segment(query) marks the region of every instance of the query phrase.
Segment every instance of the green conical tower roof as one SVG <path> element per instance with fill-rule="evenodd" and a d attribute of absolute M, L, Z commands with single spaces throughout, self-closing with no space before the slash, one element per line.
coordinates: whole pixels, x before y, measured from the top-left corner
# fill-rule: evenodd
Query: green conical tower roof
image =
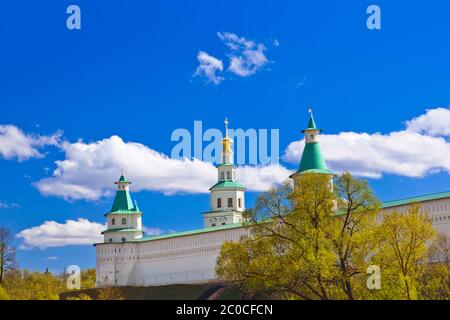
<path fill-rule="evenodd" d="M 128 213 L 132 214 L 140 211 L 138 207 L 136 202 L 134 205 L 129 191 L 127 187 L 122 189 L 121 190 L 120 185 L 128 185 L 132 183 L 125 178 L 126 177 L 122 174 L 118 181 L 115 182 L 115 184 L 119 185 L 110 213 L 117 213 L 124 214 Z"/>
<path fill-rule="evenodd" d="M 305 129 L 301 131 L 303 132 L 316 130 L 321 131 L 323 130 L 317 128 L 312 112 L 310 112 L 310 118 L 308 123 L 308 127 Z"/>
<path fill-rule="evenodd" d="M 127 190 L 118 190 L 116 194 L 115 199 L 113 205 L 111 209 L 111 212 L 122 211 L 130 211 L 134 208 L 129 191 Z"/>
<path fill-rule="evenodd" d="M 307 129 L 317 129 L 314 119 L 313 115 L 311 112 L 310 118 Z"/>
<path fill-rule="evenodd" d="M 313 142 L 309 143 L 306 143 L 303 152 L 299 167 L 297 173 L 316 173 L 335 174 L 329 170 L 327 166 L 324 158 L 322 154 L 320 146 L 318 142 Z"/>
<path fill-rule="evenodd" d="M 305 173 L 334 174 L 327 166 L 321 150 L 319 142 L 315 141 L 305 142 L 305 146 L 302 155 L 299 167 L 296 173 L 304 174 Z M 303 130 L 303 132 L 311 130 L 318 130 L 313 117 L 312 113 L 311 113 L 307 129 Z"/>
<path fill-rule="evenodd" d="M 133 210 L 135 211 L 140 212 L 140 210 L 138 206 L 136 199 L 134 202 L 134 206 Z"/>

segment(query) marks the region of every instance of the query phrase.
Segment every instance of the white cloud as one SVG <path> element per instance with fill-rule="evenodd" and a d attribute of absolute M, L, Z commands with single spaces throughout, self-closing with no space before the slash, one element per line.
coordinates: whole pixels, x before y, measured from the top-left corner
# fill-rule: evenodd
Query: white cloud
<path fill-rule="evenodd" d="M 193 76 L 200 76 L 205 77 L 208 81 L 218 85 L 224 78 L 217 75 L 223 71 L 223 62 L 216 58 L 203 51 L 199 51 L 197 57 L 199 64 Z"/>
<path fill-rule="evenodd" d="M 219 38 L 231 49 L 230 58 L 230 64 L 228 70 L 237 75 L 243 77 L 247 77 L 254 74 L 269 62 L 265 54 L 266 47 L 261 43 L 256 43 L 253 41 L 240 37 L 233 33 L 227 32 L 224 33 L 218 32 Z"/>
<path fill-rule="evenodd" d="M 50 256 L 46 258 L 46 260 L 51 261 L 55 261 L 59 259 L 58 257 L 54 256 Z"/>
<path fill-rule="evenodd" d="M 45 221 L 42 225 L 23 230 L 16 237 L 23 239 L 22 249 L 32 248 L 34 247 L 44 249 L 51 247 L 61 247 L 71 245 L 93 245 L 91 244 L 102 242 L 103 238 L 101 232 L 107 227 L 103 224 L 92 222 L 81 218 L 77 220 L 68 220 L 64 223 L 58 223 L 54 221 Z"/>
<path fill-rule="evenodd" d="M 144 225 L 143 230 L 146 236 L 151 236 L 164 234 L 171 233 L 175 232 L 175 231 L 171 229 L 167 230 L 163 230 L 159 228 L 155 227 L 145 227 Z"/>
<path fill-rule="evenodd" d="M 240 37 L 233 33 L 229 32 L 218 32 L 217 35 L 230 50 L 227 54 L 229 61 L 228 71 L 241 77 L 247 77 L 252 75 L 265 66 L 269 61 L 265 54 L 266 46 L 262 43 L 257 43 L 244 37 Z M 222 60 L 212 56 L 203 51 L 199 51 L 197 57 L 199 64 L 193 76 L 196 77 L 201 76 L 207 79 L 216 85 L 222 82 L 225 78 L 218 75 L 223 71 L 224 67 Z M 273 46 L 279 46 L 279 41 L 275 39 L 271 42 Z"/>
<path fill-rule="evenodd" d="M 9 209 L 20 208 L 20 205 L 16 203 L 10 203 L 2 201 L 0 201 L 0 209 Z"/>
<path fill-rule="evenodd" d="M 55 162 L 57 166 L 52 177 L 41 180 L 36 183 L 37 188 L 45 195 L 54 195 L 63 197 L 67 199 L 83 199 L 94 200 L 109 194 L 114 186 L 112 182 L 116 180 L 122 168 L 133 183 L 133 191 L 147 190 L 160 191 L 166 194 L 171 194 L 179 192 L 196 193 L 204 192 L 204 185 L 211 185 L 214 181 L 214 165 L 193 159 L 175 160 L 142 144 L 130 142 L 126 143 L 117 135 L 106 139 L 89 143 L 85 143 L 81 141 L 74 143 L 64 142 L 61 146 L 67 159 Z"/>
<path fill-rule="evenodd" d="M 143 232 L 144 230 L 145 235 L 150 235 L 148 236 L 155 235 L 160 235 L 164 233 L 164 231 L 159 228 L 145 227 L 143 227 Z"/>
<path fill-rule="evenodd" d="M 281 183 L 287 179 L 291 173 L 293 172 L 278 164 L 272 164 L 274 165 L 260 166 L 242 166 L 237 168 L 237 172 L 238 180 L 246 186 L 249 190 L 259 192 L 267 191 L 275 184 Z"/>
<path fill-rule="evenodd" d="M 27 134 L 15 126 L 11 125 L 0 125 L 0 157 L 7 159 L 17 159 L 20 161 L 28 160 L 30 158 L 40 158 L 44 156 L 39 150 L 39 148 L 50 145 L 57 145 L 62 133 L 58 132 L 50 136 L 42 136 L 31 134 Z"/>
<path fill-rule="evenodd" d="M 436 135 L 448 135 L 447 130 L 450 126 L 450 117 L 446 117 L 445 109 L 440 108 L 431 110 L 424 115 L 407 122 L 407 129 L 385 134 L 377 133 L 370 134 L 366 133 L 344 132 L 328 135 L 321 135 L 320 140 L 324 155 L 330 168 L 338 172 L 346 170 L 360 176 L 379 178 L 384 174 L 393 174 L 411 177 L 422 177 L 428 174 L 443 171 L 450 173 L 450 143 L 442 136 Z M 289 162 L 298 164 L 304 144 L 303 140 L 290 143 L 285 152 L 284 159 Z M 434 121 L 437 114 L 441 116 L 439 120 Z"/>
<path fill-rule="evenodd" d="M 426 114 L 420 116 L 415 118 L 410 121 L 407 121 L 407 130 L 417 132 L 434 136 L 450 136 L 450 108 L 437 108 L 433 109 L 427 110 Z"/>
<path fill-rule="evenodd" d="M 37 181 L 35 185 L 42 194 L 62 197 L 68 200 L 75 200 L 79 199 L 96 200 L 103 196 L 111 195 L 114 187 L 112 182 L 117 179 L 121 169 L 125 171 L 127 178 L 133 182 L 133 191 L 147 190 L 161 192 L 168 195 L 178 193 L 207 193 L 209 188 L 217 181 L 217 170 L 212 164 L 195 159 L 191 160 L 187 159 L 180 160 L 171 158 L 140 143 L 124 142 L 119 136 L 114 136 L 96 142 L 86 143 L 79 141 L 75 143 L 63 142 L 61 147 L 65 154 L 65 160 L 56 161 L 57 168 L 53 171 L 53 176 Z M 283 176 L 285 169 L 279 166 L 268 166 L 266 167 L 246 167 L 238 169 L 238 179 L 252 191 L 259 191 L 267 189 L 271 184 L 283 181 L 288 174 Z"/>
<path fill-rule="evenodd" d="M 296 90 L 305 85 L 306 85 L 306 82 L 307 78 L 308 77 L 304 76 L 298 81 L 297 82 L 294 87 L 294 90 Z"/>

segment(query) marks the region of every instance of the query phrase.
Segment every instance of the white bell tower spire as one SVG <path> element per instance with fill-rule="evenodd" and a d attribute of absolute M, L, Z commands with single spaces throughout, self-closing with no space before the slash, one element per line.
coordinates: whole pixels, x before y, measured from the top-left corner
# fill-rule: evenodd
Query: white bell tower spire
<path fill-rule="evenodd" d="M 245 187 L 236 180 L 236 168 L 233 163 L 233 150 L 232 148 L 233 142 L 228 133 L 228 119 L 226 118 L 224 122 L 225 124 L 225 136 L 222 140 L 222 164 L 218 165 L 218 181 L 214 186 L 210 188 L 210 203 L 211 207 L 210 211 L 204 213 L 204 223 L 205 227 L 212 227 L 236 223 L 240 222 L 242 219 L 242 214 L 245 210 Z"/>
<path fill-rule="evenodd" d="M 233 153 L 232 146 L 233 142 L 229 136 L 228 131 L 228 125 L 229 123 L 227 118 L 226 117 L 224 122 L 225 126 L 225 136 L 223 140 L 222 138 L 222 145 L 223 149 L 222 154 L 222 163 L 225 164 L 232 164 L 233 162 Z"/>

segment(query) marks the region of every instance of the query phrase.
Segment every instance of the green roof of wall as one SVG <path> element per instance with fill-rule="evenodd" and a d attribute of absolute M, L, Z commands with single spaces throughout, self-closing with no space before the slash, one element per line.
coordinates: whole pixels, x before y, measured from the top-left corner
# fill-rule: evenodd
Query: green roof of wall
<path fill-rule="evenodd" d="M 160 235 L 151 236 L 136 240 L 135 241 L 141 242 L 146 241 L 163 240 L 161 239 L 173 238 L 177 237 L 193 235 L 197 234 L 213 232 L 218 231 L 239 228 L 243 227 L 245 226 L 241 223 L 238 223 L 234 224 L 222 225 L 218 226 L 205 228 L 187 231 L 169 233 Z"/>
<path fill-rule="evenodd" d="M 414 202 L 422 202 L 440 199 L 450 197 L 450 191 L 446 191 L 448 192 L 443 192 L 430 194 L 407 198 L 397 200 L 387 201 L 382 203 L 382 208 L 386 208 L 410 204 Z"/>
<path fill-rule="evenodd" d="M 115 232 L 142 232 L 142 230 L 126 228 L 117 228 L 113 229 L 109 229 L 105 230 L 100 234 Z"/>

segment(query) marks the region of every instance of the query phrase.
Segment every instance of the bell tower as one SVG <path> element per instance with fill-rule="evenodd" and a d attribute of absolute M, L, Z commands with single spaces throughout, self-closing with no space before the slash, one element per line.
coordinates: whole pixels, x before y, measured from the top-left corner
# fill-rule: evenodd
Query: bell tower
<path fill-rule="evenodd" d="M 233 162 L 233 147 L 232 149 L 233 140 L 229 137 L 228 128 L 229 121 L 225 118 L 225 136 L 222 140 L 222 163 L 217 166 L 218 176 L 218 182 L 210 188 L 210 211 L 203 213 L 205 227 L 213 227 L 223 225 L 238 223 L 242 220 L 242 214 L 245 209 L 245 187 L 236 180 L 236 168 Z"/>

